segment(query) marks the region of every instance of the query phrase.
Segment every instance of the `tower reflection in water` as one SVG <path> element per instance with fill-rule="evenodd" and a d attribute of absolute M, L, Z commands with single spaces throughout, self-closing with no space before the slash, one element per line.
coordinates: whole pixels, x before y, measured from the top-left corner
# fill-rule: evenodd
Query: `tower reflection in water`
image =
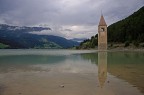
<path fill-rule="evenodd" d="M 98 52 L 98 78 L 101 89 L 103 87 L 107 78 L 107 52 Z"/>

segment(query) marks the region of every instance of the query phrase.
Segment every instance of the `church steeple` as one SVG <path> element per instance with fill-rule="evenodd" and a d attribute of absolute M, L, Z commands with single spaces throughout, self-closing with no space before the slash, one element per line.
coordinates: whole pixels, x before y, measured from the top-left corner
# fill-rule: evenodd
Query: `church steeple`
<path fill-rule="evenodd" d="M 98 27 L 98 50 L 107 50 L 107 25 L 103 16 L 102 14 L 100 20 Z"/>
<path fill-rule="evenodd" d="M 99 21 L 99 26 L 107 26 L 107 25 L 103 16 L 104 15 L 101 15 L 100 22 Z"/>

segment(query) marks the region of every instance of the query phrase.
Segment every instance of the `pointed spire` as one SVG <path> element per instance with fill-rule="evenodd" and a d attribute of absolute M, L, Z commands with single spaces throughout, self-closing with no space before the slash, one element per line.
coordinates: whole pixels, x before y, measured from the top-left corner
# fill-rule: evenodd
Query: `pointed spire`
<path fill-rule="evenodd" d="M 102 14 L 101 13 L 101 17 L 100 20 L 99 25 L 103 26 L 107 26 L 107 25 L 104 18 Z"/>

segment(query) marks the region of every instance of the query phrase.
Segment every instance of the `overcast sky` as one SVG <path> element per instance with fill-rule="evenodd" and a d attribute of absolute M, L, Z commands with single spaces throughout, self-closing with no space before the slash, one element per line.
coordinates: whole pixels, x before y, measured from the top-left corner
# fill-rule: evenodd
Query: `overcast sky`
<path fill-rule="evenodd" d="M 109 25 L 128 16 L 139 9 L 140 7 L 144 6 L 144 0 L 0 0 L 0 24 L 5 24 L 23 26 L 47 26 L 53 29 L 50 31 L 35 32 L 38 34 L 50 34 L 64 37 L 69 39 L 72 38 L 88 38 L 96 34 L 97 32 L 97 26 L 102 12 L 106 21 L 107 25 Z"/>

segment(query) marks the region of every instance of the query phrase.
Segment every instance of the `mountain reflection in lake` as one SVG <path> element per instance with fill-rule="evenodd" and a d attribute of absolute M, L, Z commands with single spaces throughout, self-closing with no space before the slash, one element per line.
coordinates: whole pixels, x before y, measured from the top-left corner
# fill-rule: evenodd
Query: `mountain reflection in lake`
<path fill-rule="evenodd" d="M 89 50 L 0 50 L 0 95 L 57 95 L 144 95 L 144 86 L 143 82 L 144 78 L 144 52 L 100 52 Z"/>

